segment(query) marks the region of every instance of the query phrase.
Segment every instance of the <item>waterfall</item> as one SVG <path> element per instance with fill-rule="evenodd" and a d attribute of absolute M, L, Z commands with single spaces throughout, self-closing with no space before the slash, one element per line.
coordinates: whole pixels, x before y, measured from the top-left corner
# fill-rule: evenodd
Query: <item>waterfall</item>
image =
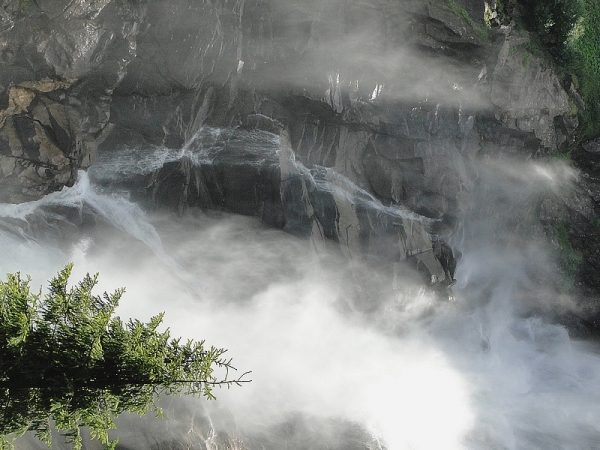
<path fill-rule="evenodd" d="M 270 449 L 292 448 L 381 449 L 499 449 L 598 448 L 600 444 L 600 350 L 595 343 L 571 339 L 566 329 L 529 312 L 533 309 L 568 308 L 568 301 L 544 283 L 552 260 L 542 242 L 531 242 L 529 231 L 513 225 L 512 219 L 523 221 L 540 192 L 568 184 L 572 175 L 566 167 L 528 163 L 515 170 L 513 165 L 500 163 L 479 167 L 477 189 L 453 239 L 463 254 L 456 272 L 455 302 L 447 302 L 403 279 L 394 290 L 384 291 L 367 313 L 348 301 L 354 289 L 374 290 L 382 280 L 374 267 L 362 267 L 367 276 L 354 281 L 343 256 L 323 248 L 316 254 L 304 238 L 266 227 L 252 217 L 198 212 L 181 216 L 164 212 L 146 213 L 120 188 L 112 189 L 105 177 L 125 178 L 154 170 L 169 160 L 178 161 L 188 152 L 194 165 L 211 161 L 223 136 L 234 140 L 233 130 L 207 130 L 198 138 L 203 145 L 190 146 L 177 153 L 158 148 L 119 154 L 120 160 L 100 157 L 90 176 L 82 172 L 76 185 L 36 202 L 0 206 L 1 272 L 31 273 L 35 284 L 42 284 L 68 261 L 75 261 L 75 278 L 86 272 L 100 272 L 100 291 L 127 288 L 118 310 L 120 316 L 145 320 L 162 310 L 172 335 L 205 340 L 210 344 L 226 348 L 239 370 L 252 370 L 252 384 L 216 392 L 216 402 L 195 399 L 173 400 L 168 422 L 122 417 L 116 432 L 125 448 L 161 448 L 162 439 L 177 439 L 193 448 Z M 270 133 L 254 133 L 256 160 L 269 159 L 264 150 L 278 148 Z M 349 196 L 349 182 L 330 173 L 315 182 L 330 183 L 324 188 Z M 81 217 L 93 216 L 94 226 L 81 227 Z M 365 192 L 365 201 L 377 202 Z"/>

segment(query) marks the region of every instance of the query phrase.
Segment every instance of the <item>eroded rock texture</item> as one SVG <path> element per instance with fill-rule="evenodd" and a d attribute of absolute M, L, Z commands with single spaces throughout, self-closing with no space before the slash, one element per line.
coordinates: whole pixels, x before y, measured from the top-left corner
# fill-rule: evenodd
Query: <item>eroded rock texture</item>
<path fill-rule="evenodd" d="M 452 10 L 444 0 L 291 1 L 269 0 L 127 0 L 22 2 L 5 0 L 0 11 L 0 202 L 19 202 L 34 199 L 74 182 L 78 170 L 92 166 L 98 153 L 107 161 L 126 154 L 143 161 L 160 150 L 193 148 L 201 134 L 213 130 L 260 134 L 264 138 L 258 149 L 227 141 L 210 159 L 199 160 L 183 155 L 128 175 L 126 180 L 97 175 L 99 183 L 122 184 L 145 206 L 183 213 L 190 208 L 214 209 L 260 217 L 266 224 L 336 243 L 351 258 L 375 259 L 385 247 L 388 262 L 411 260 L 433 284 L 450 284 L 455 261 L 441 245 L 470 206 L 478 184 L 478 164 L 487 157 L 525 160 L 563 154 L 570 148 L 577 125 L 573 104 L 582 103 L 573 89 L 565 90 L 547 62 L 527 50 L 528 35 L 508 25 L 487 30 L 483 23 L 483 1 L 457 1 L 471 15 L 471 22 Z M 576 200 L 559 195 L 542 201 L 536 219 L 543 227 L 532 227 L 533 238 L 550 234 L 555 215 L 580 223 L 583 237 L 589 235 L 597 204 L 587 178 L 578 185 Z"/>
<path fill-rule="evenodd" d="M 126 67 L 136 53 L 136 37 L 143 15 L 143 6 L 134 3 L 105 1 L 49 2 L 34 2 L 6 1 L 3 5 L 0 16 L 0 162 L 2 169 L 0 202 L 20 202 L 35 199 L 75 182 L 77 170 L 89 167 L 100 144 L 108 131 L 112 91 L 124 75 Z"/>

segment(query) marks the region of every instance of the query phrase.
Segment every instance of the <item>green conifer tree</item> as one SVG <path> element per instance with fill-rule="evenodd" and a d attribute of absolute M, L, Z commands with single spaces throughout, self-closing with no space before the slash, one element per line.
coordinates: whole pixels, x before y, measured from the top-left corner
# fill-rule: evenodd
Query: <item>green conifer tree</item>
<path fill-rule="evenodd" d="M 92 291 L 97 282 L 97 276 L 86 275 L 74 288 L 67 285 L 73 268 L 70 263 L 50 281 L 48 295 L 30 291 L 30 277 L 23 279 L 19 273 L 7 275 L 6 281 L 0 281 L 0 449 L 11 448 L 14 437 L 31 430 L 43 441 L 51 445 L 51 424 L 67 436 L 75 449 L 82 448 L 80 427 L 89 427 L 92 439 L 98 439 L 109 448 L 115 448 L 116 440 L 109 440 L 108 431 L 115 428 L 113 418 L 126 411 L 142 415 L 151 411 L 162 414 L 154 402 L 160 394 L 189 394 L 214 399 L 213 388 L 248 382 L 242 377 L 230 379 L 231 360 L 223 357 L 225 349 L 204 347 L 204 342 L 171 339 L 169 330 L 158 332 L 164 314 L 159 314 L 146 323 L 134 320 L 125 323 L 113 315 L 124 290 L 120 289 L 111 294 L 93 295 Z M 214 369 L 223 369 L 221 380 L 216 377 Z"/>

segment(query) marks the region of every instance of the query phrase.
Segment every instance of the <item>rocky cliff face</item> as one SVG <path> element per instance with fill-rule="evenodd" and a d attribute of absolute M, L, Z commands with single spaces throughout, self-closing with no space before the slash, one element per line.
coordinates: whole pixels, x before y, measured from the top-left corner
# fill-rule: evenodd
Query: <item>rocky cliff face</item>
<path fill-rule="evenodd" d="M 372 259 L 383 252 L 388 270 L 401 260 L 421 269 L 429 283 L 443 287 L 452 282 L 455 259 L 445 242 L 477 187 L 477 164 L 486 157 L 504 155 L 524 160 L 566 153 L 578 123 L 570 97 L 546 61 L 527 51 L 528 36 L 508 26 L 484 29 L 482 3 L 475 1 L 458 2 L 474 18 L 470 22 L 443 0 L 294 2 L 261 0 L 153 0 L 148 2 L 131 0 L 18 2 L 6 0 L 0 10 L 0 201 L 23 202 L 73 183 L 78 170 L 92 166 L 97 155 L 108 160 L 133 149 L 139 157 L 158 148 L 176 149 L 197 144 L 200 135 L 216 129 L 246 135 L 256 133 L 276 139 L 257 153 L 229 140 L 208 163 L 197 164 L 183 157 L 120 182 L 149 207 L 173 210 L 182 215 L 188 208 L 217 209 L 260 217 L 265 223 L 322 241 L 335 241 L 348 256 Z M 544 200 L 537 234 L 550 233 L 555 214 L 586 226 L 595 218 L 595 200 L 583 182 L 575 196 L 577 201 L 557 197 Z M 114 179 L 98 177 L 98 183 L 118 183 Z"/>
<path fill-rule="evenodd" d="M 98 145 L 106 135 L 109 125 L 111 94 L 124 75 L 127 64 L 135 55 L 136 37 L 143 14 L 142 7 L 128 3 L 104 1 L 76 2 L 61 1 L 37 3 L 33 2 L 5 1 L 0 11 L 0 164 L 2 169 L 0 202 L 20 202 L 34 199 L 74 183 L 78 169 L 90 167 Z"/>

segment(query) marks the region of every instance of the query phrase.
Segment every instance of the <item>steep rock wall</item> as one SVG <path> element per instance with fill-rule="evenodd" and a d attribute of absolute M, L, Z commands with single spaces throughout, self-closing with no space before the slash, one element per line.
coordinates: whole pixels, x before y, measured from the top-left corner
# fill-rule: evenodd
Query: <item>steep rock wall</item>
<path fill-rule="evenodd" d="M 111 93 L 124 76 L 126 66 L 136 54 L 136 36 L 145 11 L 140 4 L 114 1 L 43 2 L 39 5 L 34 2 L 5 1 L 0 12 L 0 165 L 2 169 L 0 180 L 0 202 L 21 202 L 35 199 L 75 182 L 77 169 L 90 167 L 97 148 L 109 130 Z"/>
<path fill-rule="evenodd" d="M 256 130 L 284 137 L 294 161 L 308 170 L 305 186 L 285 187 L 286 167 L 277 157 L 253 178 L 227 158 L 214 167 L 195 167 L 184 159 L 155 170 L 134 188 L 150 207 L 171 209 L 181 214 L 189 207 L 212 208 L 258 216 L 271 225 L 347 243 L 342 246 L 352 255 L 350 239 L 339 235 L 340 223 L 354 224 L 355 233 L 377 235 L 384 225 L 358 219 L 356 196 L 327 200 L 336 206 L 318 216 L 323 207 L 309 202 L 301 190 L 322 177 L 342 176 L 348 190 L 370 194 L 382 208 L 406 209 L 422 216 L 420 230 L 408 246 L 429 254 L 437 247 L 435 262 L 424 263 L 431 278 L 452 282 L 438 246 L 454 228 L 458 217 L 468 209 L 477 176 L 477 162 L 488 156 L 506 155 L 524 160 L 566 152 L 578 123 L 569 96 L 547 62 L 527 50 L 528 35 L 509 26 L 483 30 L 481 1 L 458 1 L 475 19 L 471 23 L 453 12 L 444 0 L 295 2 L 260 0 L 142 0 L 66 1 L 52 0 L 42 4 L 5 1 L 0 10 L 0 187 L 0 201 L 20 202 L 33 199 L 73 183 L 78 169 L 90 167 L 98 153 L 120 152 L 134 148 L 138 154 L 160 147 L 179 148 L 190 143 L 203 128 Z M 541 218 L 548 232 L 556 215 L 582 224 L 583 236 L 590 233 L 595 204 L 584 181 L 577 190 L 577 201 L 558 197 L 544 200 Z"/>

